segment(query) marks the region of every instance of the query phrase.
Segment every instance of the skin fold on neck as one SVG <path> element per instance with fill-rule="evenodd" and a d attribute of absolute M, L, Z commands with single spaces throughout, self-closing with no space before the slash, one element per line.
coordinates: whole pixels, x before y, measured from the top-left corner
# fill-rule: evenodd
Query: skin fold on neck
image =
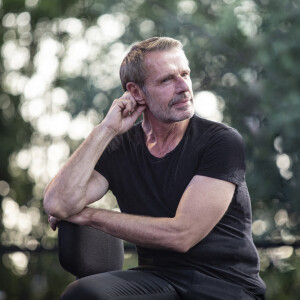
<path fill-rule="evenodd" d="M 159 121 L 154 117 L 149 114 L 145 110 L 143 119 L 142 126 L 145 136 L 145 142 L 148 149 L 151 154 L 156 157 L 161 158 L 165 156 L 168 153 L 175 149 L 182 139 L 187 128 L 190 120 L 188 119 L 179 122 L 165 123 Z"/>

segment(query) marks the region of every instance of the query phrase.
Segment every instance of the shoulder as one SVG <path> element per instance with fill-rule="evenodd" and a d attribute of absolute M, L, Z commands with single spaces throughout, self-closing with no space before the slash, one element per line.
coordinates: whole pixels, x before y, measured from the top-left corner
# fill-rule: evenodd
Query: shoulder
<path fill-rule="evenodd" d="M 244 142 L 243 138 L 239 132 L 234 128 L 227 125 L 226 124 L 204 119 L 196 115 L 194 115 L 191 121 L 191 131 L 195 132 L 199 135 L 204 136 L 206 141 L 210 143 L 221 143 L 238 144 L 244 147 Z"/>
<path fill-rule="evenodd" d="M 238 185 L 244 180 L 246 167 L 245 162 L 245 151 L 243 139 L 236 129 L 224 124 L 202 119 L 203 120 L 197 121 L 205 125 L 204 139 L 201 140 L 203 143 L 197 175 L 207 176 L 231 182 Z"/>

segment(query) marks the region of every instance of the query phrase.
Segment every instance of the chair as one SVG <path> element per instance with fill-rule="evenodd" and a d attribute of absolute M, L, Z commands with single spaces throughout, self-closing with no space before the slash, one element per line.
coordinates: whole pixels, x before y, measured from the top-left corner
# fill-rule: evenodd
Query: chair
<path fill-rule="evenodd" d="M 88 226 L 82 226 L 65 221 L 61 221 L 59 225 L 58 236 L 58 253 L 61 266 L 67 271 L 80 278 L 95 274 L 122 269 L 124 257 L 124 248 L 122 240 L 107 234 L 101 231 Z"/>

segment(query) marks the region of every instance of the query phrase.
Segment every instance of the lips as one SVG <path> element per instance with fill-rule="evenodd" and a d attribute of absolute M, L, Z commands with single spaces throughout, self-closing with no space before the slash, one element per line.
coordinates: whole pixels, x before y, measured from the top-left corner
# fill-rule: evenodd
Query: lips
<path fill-rule="evenodd" d="M 189 102 L 188 98 L 187 100 L 182 100 L 172 105 L 177 107 L 181 106 L 184 106 Z"/>
<path fill-rule="evenodd" d="M 176 99 L 176 98 L 171 101 L 170 106 L 183 106 L 187 104 L 191 99 L 189 98 L 184 97 L 186 98 L 182 98 Z"/>

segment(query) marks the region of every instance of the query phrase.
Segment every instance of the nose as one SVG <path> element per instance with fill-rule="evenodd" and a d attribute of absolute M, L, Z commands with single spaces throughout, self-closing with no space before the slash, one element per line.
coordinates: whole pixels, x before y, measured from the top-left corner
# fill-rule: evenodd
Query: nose
<path fill-rule="evenodd" d="M 187 78 L 186 78 L 179 75 L 178 77 L 177 75 L 176 86 L 176 92 L 179 93 L 190 91 L 190 86 L 191 82 L 188 76 Z"/>

